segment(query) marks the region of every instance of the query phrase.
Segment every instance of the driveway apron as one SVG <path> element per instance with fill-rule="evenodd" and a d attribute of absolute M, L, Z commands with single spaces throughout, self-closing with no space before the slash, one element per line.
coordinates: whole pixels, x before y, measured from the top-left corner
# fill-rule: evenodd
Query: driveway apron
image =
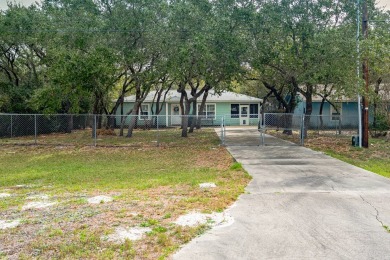
<path fill-rule="evenodd" d="M 280 140 L 280 146 L 228 146 L 228 150 L 237 161 L 254 177 L 247 188 L 247 192 L 227 211 L 236 221 L 228 227 L 215 228 L 196 238 L 186 245 L 174 255 L 172 259 L 340 259 L 390 259 L 390 234 L 386 229 L 390 224 L 390 179 L 385 178 L 304 147 L 288 145 L 284 146 Z"/>

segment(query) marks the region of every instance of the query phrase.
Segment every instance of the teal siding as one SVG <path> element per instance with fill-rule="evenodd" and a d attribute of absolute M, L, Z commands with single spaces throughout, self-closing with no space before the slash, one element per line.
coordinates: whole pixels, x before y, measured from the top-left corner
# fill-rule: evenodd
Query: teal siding
<path fill-rule="evenodd" d="M 159 115 L 162 115 L 158 117 L 158 122 L 159 126 L 166 126 L 166 116 L 165 118 L 166 112 L 166 104 L 164 104 L 162 109 Z M 124 116 L 133 108 L 134 104 L 133 102 L 128 102 L 124 103 L 124 107 L 123 111 L 124 113 L 123 117 Z M 120 113 L 120 107 L 117 111 L 116 115 L 118 115 L 118 118 L 117 116 L 116 121 L 117 125 L 120 125 L 121 120 Z M 137 121 L 137 125 L 140 126 L 144 126 L 145 120 L 142 119 L 138 117 Z M 129 117 L 126 117 L 126 123 L 127 125 L 130 121 L 131 116 L 127 116 Z M 152 111 L 149 111 L 149 115 L 150 119 L 152 115 L 151 112 Z M 149 109 L 151 109 L 151 104 L 149 104 Z M 156 125 L 155 121 L 154 123 L 153 121 L 153 125 Z M 156 108 L 152 109 L 155 110 L 155 109 Z"/>
<path fill-rule="evenodd" d="M 345 127 L 351 126 L 352 127 L 357 127 L 358 123 L 358 106 L 357 102 L 343 102 L 342 105 L 342 113 L 341 111 L 342 125 Z M 339 123 L 338 121 L 331 120 L 331 105 L 325 101 L 323 108 L 323 113 L 322 111 L 323 119 L 323 124 L 329 127 Z M 319 125 L 320 120 L 318 117 L 316 120 L 316 116 L 319 116 L 321 102 L 313 102 L 313 107 L 312 116 L 311 123 L 310 121 L 311 126 L 315 126 Z M 294 111 L 295 114 L 303 114 L 304 110 L 306 106 L 306 102 L 301 102 L 298 106 Z M 371 108 L 369 118 L 370 123 L 373 121 L 372 110 Z"/>
<path fill-rule="evenodd" d="M 257 104 L 260 110 L 260 103 L 241 103 L 219 102 L 217 103 L 209 102 L 205 104 L 216 104 L 216 117 L 212 120 L 207 120 L 207 124 L 217 126 L 221 125 L 222 118 L 224 117 L 227 125 L 240 125 L 240 121 L 239 118 L 231 118 L 231 104 L 237 104 L 244 105 Z M 158 117 L 159 122 L 159 126 L 166 126 L 167 122 L 168 121 L 168 126 L 172 126 L 172 106 L 178 103 L 167 103 L 169 104 L 164 104 L 164 106 Z M 132 102 L 128 102 L 124 104 L 124 114 L 128 113 L 135 103 Z M 250 124 L 253 125 L 258 123 L 258 118 L 250 118 Z M 144 121 L 138 118 L 138 126 L 142 126 Z M 127 123 L 131 121 L 129 116 L 126 120 Z M 166 110 L 168 110 L 168 120 L 166 118 Z M 117 123 L 120 123 L 120 117 L 117 118 Z M 120 110 L 118 110 L 116 115 L 120 115 Z M 190 115 L 192 112 L 192 107 L 191 109 Z M 151 109 L 151 104 L 149 104 L 149 105 Z"/>

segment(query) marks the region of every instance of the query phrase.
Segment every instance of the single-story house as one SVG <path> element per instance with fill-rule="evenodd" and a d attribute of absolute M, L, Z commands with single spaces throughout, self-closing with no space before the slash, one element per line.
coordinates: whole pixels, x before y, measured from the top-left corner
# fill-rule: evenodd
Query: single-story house
<path fill-rule="evenodd" d="M 225 91 L 221 93 L 216 93 L 210 89 L 202 116 L 205 124 L 215 126 L 220 125 L 223 116 L 227 125 L 242 125 L 257 124 L 260 117 L 260 108 L 262 100 L 258 98 L 253 97 L 228 91 Z M 172 90 L 167 93 L 166 98 L 158 117 L 159 126 L 164 126 L 168 127 L 181 125 L 182 113 L 180 103 L 181 93 L 174 90 Z M 152 111 L 156 111 L 155 104 L 155 91 L 151 91 L 147 96 L 142 104 L 138 114 L 138 120 L 139 124 L 144 124 L 141 122 L 147 122 L 144 120 L 149 120 L 156 114 Z M 126 112 L 131 110 L 134 105 L 135 99 L 135 95 L 125 97 L 124 102 L 124 111 Z M 203 96 L 199 96 L 197 105 L 199 110 Z"/>
<path fill-rule="evenodd" d="M 320 116 L 320 110 L 322 97 L 314 95 L 312 102 L 312 110 L 310 124 L 313 127 L 319 127 L 319 126 L 332 128 L 336 126 L 341 126 L 345 128 L 357 129 L 359 124 L 358 111 L 358 103 L 356 99 L 351 99 L 344 97 L 338 100 L 332 101 L 333 106 L 328 102 L 324 102 L 321 117 Z M 305 99 L 301 97 L 301 100 L 295 109 L 293 113 L 298 115 L 305 114 L 306 107 L 306 103 Z M 369 120 L 371 124 L 373 119 L 372 107 L 370 107 L 369 112 Z M 336 105 L 337 109 L 334 107 Z"/>
<path fill-rule="evenodd" d="M 322 117 L 323 125 L 327 125 L 331 126 L 337 123 L 341 123 L 343 126 L 347 126 L 358 127 L 358 116 L 359 112 L 358 107 L 357 94 L 353 97 L 340 96 L 336 101 L 332 101 L 333 106 L 328 102 L 324 102 L 322 113 Z M 389 79 L 386 78 L 379 87 L 378 92 L 381 101 L 377 103 L 378 110 L 380 106 L 383 111 L 390 112 L 390 86 Z M 312 98 L 312 115 L 315 117 L 320 115 L 320 109 L 322 98 L 318 95 L 314 95 Z M 305 98 L 300 94 L 298 100 L 300 101 L 294 112 L 296 114 L 304 114 L 306 107 L 306 102 Z M 372 123 L 374 119 L 374 112 L 373 101 L 369 99 L 369 123 Z M 321 92 L 322 85 L 319 85 L 317 90 Z M 375 88 L 375 86 L 370 86 L 371 90 Z M 313 124 L 317 121 L 313 120 Z M 335 90 L 333 94 L 336 94 Z M 334 108 L 335 105 L 337 109 Z"/>

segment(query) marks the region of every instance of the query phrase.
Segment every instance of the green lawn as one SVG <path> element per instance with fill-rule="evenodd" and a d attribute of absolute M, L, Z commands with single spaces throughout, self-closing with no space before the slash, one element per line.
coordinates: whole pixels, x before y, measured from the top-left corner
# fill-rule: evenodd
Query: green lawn
<path fill-rule="evenodd" d="M 219 146 L 219 139 L 213 131 L 194 132 L 188 139 L 177 141 L 186 143 L 185 145 L 156 147 L 141 143 L 135 148 L 114 147 L 66 146 L 22 146 L 0 145 L 0 193 L 9 193 L 12 197 L 0 198 L 0 220 L 20 219 L 21 223 L 18 227 L 10 229 L 0 229 L 0 243 L 3 247 L 0 252 L 0 258 L 92 258 L 96 259 L 119 258 L 138 258 L 149 259 L 164 258 L 204 230 L 204 226 L 192 227 L 182 227 L 172 224 L 177 217 L 192 211 L 208 212 L 221 211 L 231 204 L 242 193 L 250 178 L 239 165 L 235 164 L 225 148 Z M 148 226 L 154 230 L 141 240 L 133 242 L 127 241 L 123 244 L 110 243 L 101 239 L 102 236 L 112 233 L 116 227 Z M 28 195 L 48 194 L 50 202 L 57 202 L 49 208 L 23 210 L 23 206 L 28 202 Z M 97 204 L 88 204 L 86 199 L 96 195 L 108 195 L 114 198 L 113 202 Z M 199 188 L 199 184 L 205 182 L 215 182 L 218 188 L 204 190 Z"/>

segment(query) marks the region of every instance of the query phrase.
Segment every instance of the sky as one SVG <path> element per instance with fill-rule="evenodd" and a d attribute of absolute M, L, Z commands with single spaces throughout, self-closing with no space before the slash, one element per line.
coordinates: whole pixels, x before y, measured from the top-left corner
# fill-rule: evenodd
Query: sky
<path fill-rule="evenodd" d="M 377 0 L 378 2 L 378 6 L 385 6 L 387 10 L 390 10 L 390 0 Z M 39 0 L 11 0 L 17 2 L 17 3 L 21 3 L 27 6 L 37 1 L 39 2 Z M 7 4 L 6 5 L 7 0 L 0 0 L 0 9 L 4 9 L 3 10 L 6 8 Z"/>

